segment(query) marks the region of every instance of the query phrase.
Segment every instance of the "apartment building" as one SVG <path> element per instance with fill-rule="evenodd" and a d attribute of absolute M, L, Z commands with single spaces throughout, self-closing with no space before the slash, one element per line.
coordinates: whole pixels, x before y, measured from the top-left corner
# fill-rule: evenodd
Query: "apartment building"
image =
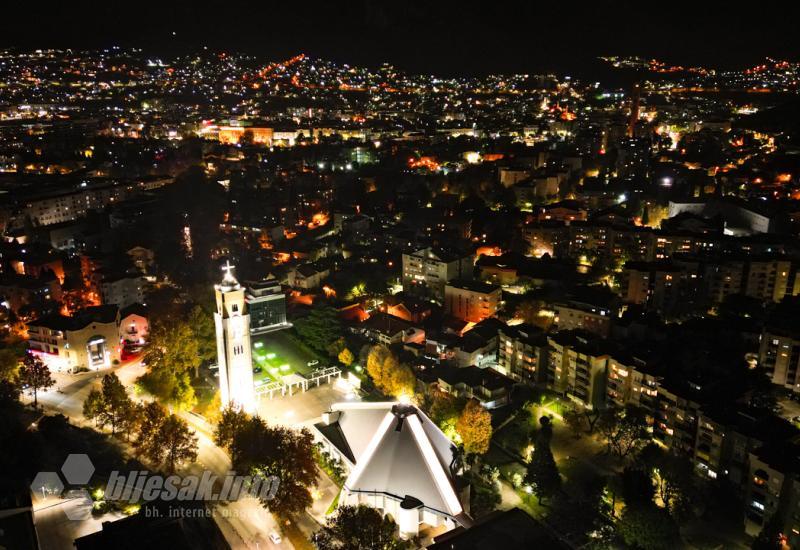
<path fill-rule="evenodd" d="M 610 308 L 577 302 L 569 302 L 555 305 L 556 315 L 555 322 L 560 330 L 584 330 L 606 338 L 611 331 L 611 312 Z"/>
<path fill-rule="evenodd" d="M 465 254 L 438 248 L 424 248 L 402 255 L 402 282 L 404 291 L 434 298 L 440 301 L 444 299 L 445 287 L 447 283 L 456 279 L 471 279 L 473 275 L 474 263 L 474 253 Z"/>
<path fill-rule="evenodd" d="M 498 370 L 518 382 L 523 382 L 533 385 L 537 383 L 542 376 L 546 365 L 548 349 L 547 344 L 547 337 L 541 329 L 528 325 L 518 325 L 516 326 L 503 326 L 498 333 Z"/>
<path fill-rule="evenodd" d="M 551 389 L 562 393 L 578 404 L 588 409 L 603 408 L 605 401 L 607 372 L 609 356 L 602 344 L 601 340 L 589 332 L 576 330 L 558 332 L 547 337 L 549 352 L 548 367 L 544 379 L 546 385 Z"/>
<path fill-rule="evenodd" d="M 661 377 L 650 362 L 631 354 L 614 352 L 608 359 L 607 403 L 621 408 L 631 405 L 641 408 L 646 411 L 651 420 L 655 418 L 655 412 L 658 407 L 658 389 Z"/>
<path fill-rule="evenodd" d="M 467 322 L 478 323 L 488 318 L 495 316 L 502 299 L 502 291 L 500 287 L 491 285 L 477 281 L 459 279 L 445 284 L 444 309 L 446 313 Z"/>

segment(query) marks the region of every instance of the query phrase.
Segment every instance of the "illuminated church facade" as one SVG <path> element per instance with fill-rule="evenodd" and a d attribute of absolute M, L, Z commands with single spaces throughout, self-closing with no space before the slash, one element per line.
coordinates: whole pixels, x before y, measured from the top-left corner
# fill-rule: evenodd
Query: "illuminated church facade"
<path fill-rule="evenodd" d="M 221 401 L 223 409 L 229 406 L 239 409 L 251 414 L 255 412 L 256 404 L 252 366 L 252 355 L 250 335 L 250 317 L 245 296 L 245 290 L 233 276 L 233 267 L 228 263 L 223 268 L 225 274 L 221 283 L 215 286 L 216 310 L 214 316 L 216 333 Z"/>

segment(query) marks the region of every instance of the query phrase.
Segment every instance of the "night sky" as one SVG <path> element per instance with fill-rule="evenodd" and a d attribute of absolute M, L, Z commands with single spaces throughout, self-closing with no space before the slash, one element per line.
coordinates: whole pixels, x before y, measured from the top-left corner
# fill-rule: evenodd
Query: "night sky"
<path fill-rule="evenodd" d="M 108 0 L 103 2 L 60 1 L 56 4 L 17 2 L 3 6 L 0 46 L 39 47 L 95 47 L 119 44 L 172 53 L 205 45 L 212 49 L 243 50 L 277 60 L 301 52 L 342 62 L 372 66 L 388 61 L 403 69 L 447 75 L 554 70 L 561 74 L 591 70 L 598 55 L 633 54 L 652 56 L 674 63 L 737 67 L 755 64 L 767 56 L 800 60 L 800 2 L 758 2 L 759 11 L 746 12 L 735 2 L 596 2 L 592 3 L 523 1 L 460 2 L 436 0 L 399 2 L 368 0 L 315 2 L 307 1 L 277 2 L 195 1 L 129 2 Z"/>

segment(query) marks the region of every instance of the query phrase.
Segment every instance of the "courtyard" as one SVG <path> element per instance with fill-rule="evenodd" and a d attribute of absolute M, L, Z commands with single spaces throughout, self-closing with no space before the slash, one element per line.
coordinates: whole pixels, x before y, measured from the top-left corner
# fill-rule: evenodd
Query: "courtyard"
<path fill-rule="evenodd" d="M 298 390 L 294 395 L 276 396 L 271 399 L 265 395 L 257 400 L 257 414 L 271 424 L 279 424 L 296 427 L 308 426 L 318 421 L 324 412 L 335 402 L 360 400 L 357 394 L 352 393 L 333 382 L 329 384 L 322 384 L 318 387 L 311 385 L 307 391 Z"/>

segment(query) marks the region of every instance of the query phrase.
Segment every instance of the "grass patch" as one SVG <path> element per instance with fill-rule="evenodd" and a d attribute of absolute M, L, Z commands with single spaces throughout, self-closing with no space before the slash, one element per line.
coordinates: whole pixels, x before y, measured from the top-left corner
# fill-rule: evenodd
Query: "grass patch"
<path fill-rule="evenodd" d="M 539 504 L 538 499 L 535 495 L 526 493 L 524 490 L 517 490 L 518 493 L 521 499 L 520 507 L 522 508 L 532 516 L 537 519 L 541 519 L 547 516 L 551 510 L 546 504 Z"/>
<path fill-rule="evenodd" d="M 301 350 L 308 355 L 318 360 L 322 364 L 327 361 L 329 361 L 328 357 L 321 354 L 309 346 L 304 342 L 294 333 L 291 331 L 284 331 L 283 337 L 293 345 Z"/>
<path fill-rule="evenodd" d="M 340 490 L 335 497 L 326 511 L 325 514 L 327 516 L 331 515 L 336 510 L 341 494 L 341 490 Z"/>
<path fill-rule="evenodd" d="M 285 376 L 298 372 L 297 365 L 291 365 L 289 361 L 274 351 L 270 350 L 266 345 L 262 347 L 254 347 L 252 355 L 254 368 L 260 369 L 260 372 L 254 372 L 253 378 L 256 385 L 263 385 L 273 381 L 279 381 Z"/>

